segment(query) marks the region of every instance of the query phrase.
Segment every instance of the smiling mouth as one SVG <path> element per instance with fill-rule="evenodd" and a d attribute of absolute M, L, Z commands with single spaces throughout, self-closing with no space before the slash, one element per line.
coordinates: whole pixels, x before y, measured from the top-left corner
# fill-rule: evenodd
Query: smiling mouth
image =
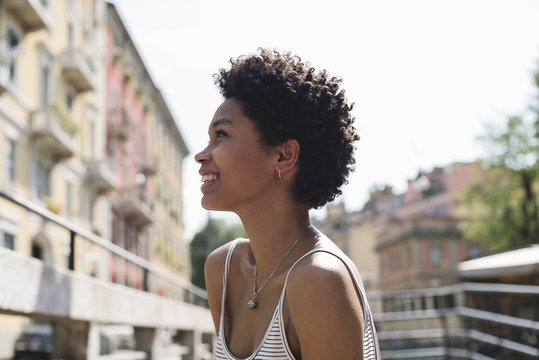
<path fill-rule="evenodd" d="M 204 183 L 205 183 L 213 181 L 217 179 L 217 175 L 213 174 L 202 175 L 201 182 Z"/>

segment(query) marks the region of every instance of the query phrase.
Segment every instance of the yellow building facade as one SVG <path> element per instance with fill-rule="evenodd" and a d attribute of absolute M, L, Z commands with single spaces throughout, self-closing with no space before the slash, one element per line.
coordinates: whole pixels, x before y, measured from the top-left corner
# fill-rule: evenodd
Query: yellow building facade
<path fill-rule="evenodd" d="M 0 161 L 3 170 L 1 184 L 3 188 L 34 202 L 67 219 L 88 229 L 106 227 L 104 219 L 92 217 L 93 213 L 106 206 L 87 184 L 90 165 L 103 158 L 102 141 L 104 130 L 102 98 L 98 95 L 102 92 L 104 73 L 101 58 L 103 51 L 103 3 L 98 1 L 12 1 L 4 1 L 0 21 L 0 37 L 2 46 L 0 110 L 1 144 L 2 154 Z M 2 200 L 0 232 L 5 246 L 27 255 L 37 257 L 55 266 L 67 267 L 69 234 Z M 78 261 L 83 271 L 85 261 Z"/>
<path fill-rule="evenodd" d="M 105 76 L 101 58 L 103 51 L 103 26 L 104 2 L 87 0 L 60 1 L 30 0 L 7 0 L 1 2 L 0 13 L 0 169 L 0 188 L 43 207 L 87 229 L 99 227 L 106 228 L 107 219 L 90 216 L 106 206 L 106 199 L 95 195 L 87 185 L 90 163 L 103 158 L 101 138 L 105 130 L 102 112 L 103 107 L 101 94 Z M 27 256 L 33 256 L 52 266 L 64 268 L 69 266 L 70 235 L 67 231 L 28 212 L 6 200 L 0 198 L 0 245 Z M 0 358 L 10 355 L 13 347 L 8 346 L 27 319 L 16 317 L 1 317 L 0 322 Z M 77 271 L 89 273 L 91 269 L 102 269 L 101 277 L 106 278 L 106 269 L 98 256 L 86 251 L 89 245 L 81 242 L 76 255 Z"/>
<path fill-rule="evenodd" d="M 27 199 L 107 239 L 112 239 L 113 219 L 109 210 L 120 207 L 114 192 L 124 194 L 135 179 L 121 178 L 120 169 L 124 162 L 131 161 L 126 142 L 109 144 L 114 118 L 107 89 L 109 75 L 106 62 L 109 51 L 119 50 L 108 46 L 107 40 L 112 20 L 122 33 L 121 50 L 130 54 L 129 72 L 137 75 L 136 93 L 147 119 L 147 147 L 142 166 L 137 158 L 137 169 L 148 178 L 149 205 L 152 221 L 147 224 L 148 259 L 187 280 L 190 276 L 189 249 L 183 233 L 182 162 L 188 150 L 167 103 L 149 75 L 115 7 L 101 0 L 38 0 L 30 1 L 6 0 L 0 9 L 0 144 L 1 188 Z M 48 223 L 5 200 L 0 200 L 0 245 L 30 256 L 37 257 L 55 266 L 67 267 L 69 233 Z M 109 277 L 108 259 L 99 252 L 88 251 L 93 247 L 83 240 L 77 241 L 76 270 L 105 279 Z M 114 160 L 108 150 L 113 145 L 125 153 L 120 161 Z M 125 118 L 132 128 L 137 126 L 135 119 Z M 125 101 L 120 95 L 118 103 Z"/>

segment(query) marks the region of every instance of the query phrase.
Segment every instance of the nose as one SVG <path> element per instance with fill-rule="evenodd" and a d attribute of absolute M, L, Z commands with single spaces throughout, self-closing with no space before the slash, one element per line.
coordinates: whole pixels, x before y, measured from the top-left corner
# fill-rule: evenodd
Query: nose
<path fill-rule="evenodd" d="M 195 160 L 196 162 L 201 164 L 207 161 L 211 158 L 211 152 L 209 149 L 209 147 L 206 147 L 206 148 L 199 152 L 200 153 L 195 154 Z"/>

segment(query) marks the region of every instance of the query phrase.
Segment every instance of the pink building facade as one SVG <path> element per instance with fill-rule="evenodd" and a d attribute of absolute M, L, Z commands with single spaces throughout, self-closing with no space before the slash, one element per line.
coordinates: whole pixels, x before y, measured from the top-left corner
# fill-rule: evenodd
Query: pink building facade
<path fill-rule="evenodd" d="M 118 178 L 118 187 L 113 191 L 111 211 L 112 242 L 139 256 L 149 259 L 149 237 L 147 229 L 154 221 L 152 212 L 153 202 L 153 176 L 156 170 L 156 163 L 153 154 L 152 114 L 148 94 L 152 91 L 153 85 L 144 65 L 117 12 L 109 4 L 108 19 L 106 62 L 107 75 L 106 84 L 106 103 L 107 125 L 106 153 Z M 112 256 L 110 260 L 111 278 L 115 282 L 141 289 L 146 287 L 143 269 Z"/>

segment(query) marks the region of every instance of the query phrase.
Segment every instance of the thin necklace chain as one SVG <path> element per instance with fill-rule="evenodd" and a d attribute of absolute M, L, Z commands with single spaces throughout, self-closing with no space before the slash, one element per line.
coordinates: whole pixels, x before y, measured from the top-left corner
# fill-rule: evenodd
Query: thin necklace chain
<path fill-rule="evenodd" d="M 256 300 L 260 292 L 261 292 L 268 282 L 275 274 L 280 267 L 284 262 L 299 241 L 307 231 L 307 230 L 313 226 L 311 223 L 308 227 L 303 230 L 303 231 L 294 242 L 287 252 L 285 254 L 279 263 L 268 277 L 264 282 L 261 287 L 257 290 L 256 280 L 257 274 L 257 267 L 255 263 L 253 289 L 253 293 L 251 299 L 249 302 L 249 306 L 253 309 L 257 306 Z"/>

